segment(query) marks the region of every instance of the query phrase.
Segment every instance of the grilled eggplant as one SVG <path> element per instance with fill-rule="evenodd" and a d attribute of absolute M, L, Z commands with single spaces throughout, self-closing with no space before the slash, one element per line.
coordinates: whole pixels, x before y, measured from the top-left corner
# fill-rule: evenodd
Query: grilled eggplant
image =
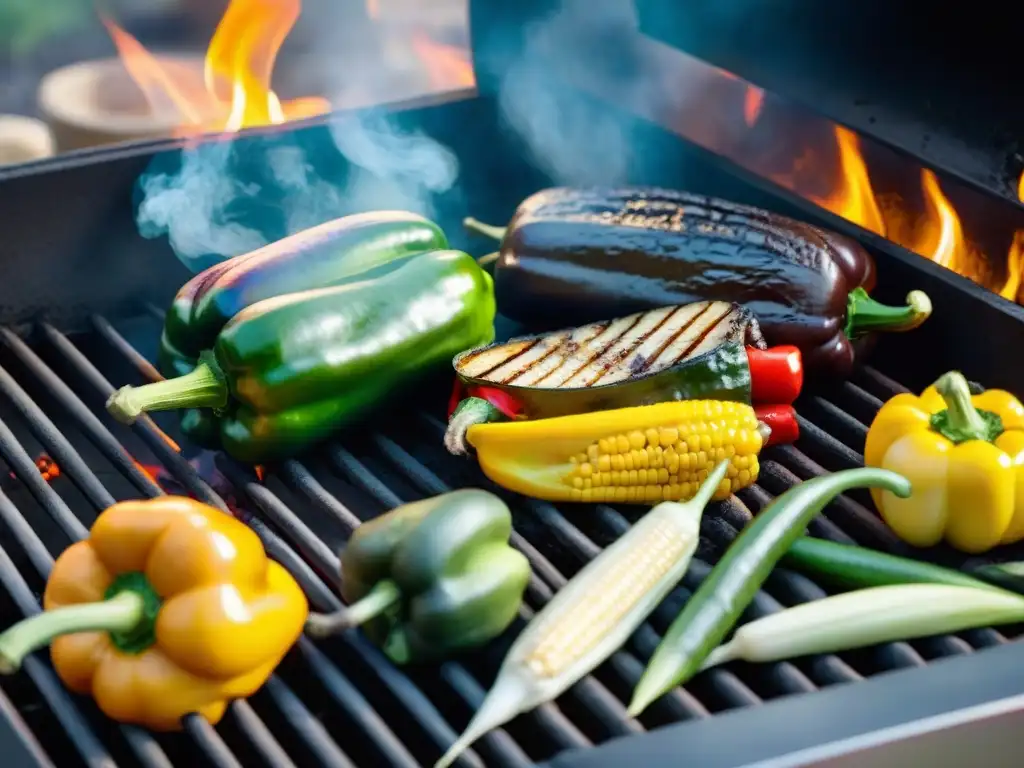
<path fill-rule="evenodd" d="M 537 419 L 685 399 L 710 399 L 789 406 L 799 394 L 802 383 L 800 352 L 792 347 L 767 349 L 756 319 L 744 308 L 727 302 L 707 301 L 680 306 L 663 307 L 610 321 L 600 322 L 541 335 L 522 337 L 461 353 L 452 361 L 457 379 L 445 445 L 455 454 L 465 453 L 464 431 L 472 424 L 504 417 Z"/>
<path fill-rule="evenodd" d="M 501 314 L 539 330 L 562 327 L 664 306 L 706 300 L 737 302 L 756 315 L 768 344 L 800 347 L 809 378 L 828 379 L 848 376 L 873 331 L 911 330 L 929 317 L 931 306 L 927 296 L 918 290 L 907 296 L 907 307 L 888 307 L 867 296 L 875 282 L 875 266 L 869 254 L 850 239 L 759 209 L 682 192 L 653 188 L 601 189 L 548 189 L 522 202 L 506 230 L 476 226 L 478 230 L 503 238 L 495 269 L 495 291 Z"/>

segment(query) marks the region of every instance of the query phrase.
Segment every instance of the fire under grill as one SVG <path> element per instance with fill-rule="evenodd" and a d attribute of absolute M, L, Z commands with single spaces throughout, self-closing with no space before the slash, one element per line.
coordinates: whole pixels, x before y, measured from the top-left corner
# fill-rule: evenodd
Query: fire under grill
<path fill-rule="evenodd" d="M 43 322 L 26 335 L 3 327 L 0 375 L 0 454 L 11 474 L 0 486 L 2 620 L 5 626 L 39 610 L 39 595 L 55 555 L 85 534 L 96 514 L 117 500 L 186 492 L 241 518 L 259 534 L 270 554 L 294 574 L 318 611 L 340 606 L 333 582 L 338 569 L 336 549 L 361 522 L 401 503 L 468 485 L 491 487 L 473 468 L 437 449 L 444 429 L 440 408 L 426 408 L 352 437 L 330 443 L 311 460 L 287 461 L 263 477 L 223 456 L 186 459 L 158 424 L 145 418 L 132 429 L 109 425 L 102 405 L 118 381 L 152 381 L 160 376 L 129 339 L 156 339 L 161 312 L 154 307 L 121 325 L 94 315 L 89 331 L 68 335 Z M 253 699 L 234 703 L 224 724 L 214 729 L 196 716 L 182 735 L 156 737 L 108 722 L 89 702 L 66 693 L 42 653 L 26 661 L 24 673 L 5 685 L 1 710 L 9 731 L 51 764 L 168 766 L 204 760 L 213 765 L 416 766 L 433 762 L 479 705 L 508 645 L 501 642 L 437 668 L 398 670 L 356 630 L 320 644 L 303 637 L 268 684 Z M 482 740 L 463 765 L 525 766 L 569 750 L 769 701 L 1003 644 L 1017 633 L 984 629 L 788 663 L 738 666 L 708 671 L 663 699 L 638 721 L 626 717 L 624 704 L 667 625 L 737 532 L 771 499 L 806 477 L 858 465 L 866 428 L 881 402 L 906 388 L 870 366 L 828 398 L 810 397 L 801 406 L 801 441 L 765 452 L 759 484 L 708 510 L 697 556 L 682 584 L 622 650 L 563 697 Z M 512 503 L 516 522 L 513 544 L 531 560 L 533 573 L 519 627 L 590 558 L 627 529 L 635 512 L 606 505 L 571 511 L 501 492 Z M 809 530 L 814 536 L 896 552 L 903 549 L 858 494 L 852 493 L 832 504 Z M 779 568 L 747 614 L 751 618 L 824 596 L 824 589 L 799 574 Z M 60 467 L 58 477 L 44 478 L 36 461 L 44 453 Z"/>

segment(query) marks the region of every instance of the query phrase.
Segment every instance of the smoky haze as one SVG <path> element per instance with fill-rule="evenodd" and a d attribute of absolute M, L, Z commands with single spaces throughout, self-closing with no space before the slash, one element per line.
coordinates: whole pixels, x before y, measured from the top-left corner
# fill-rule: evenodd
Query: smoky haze
<path fill-rule="evenodd" d="M 138 227 L 144 237 L 167 237 L 178 257 L 194 271 L 335 217 L 376 208 L 404 208 L 432 217 L 434 197 L 457 186 L 460 162 L 451 150 L 428 135 L 402 127 L 382 109 L 336 116 L 329 127 L 334 147 L 344 160 L 343 167 L 283 132 L 271 142 L 203 143 L 183 151 L 180 166 L 170 170 L 153 167 L 139 180 Z M 528 29 L 522 55 L 503 73 L 498 98 L 501 119 L 526 143 L 534 163 L 559 185 L 612 184 L 625 182 L 630 162 L 630 139 L 622 125 L 603 107 L 582 97 L 570 96 L 553 82 L 551 61 L 566 75 L 583 74 L 618 80 L 644 99 L 643 88 L 663 88 L 663 83 L 645 83 L 630 71 L 628 55 L 623 55 L 623 33 L 631 35 L 637 26 L 631 3 L 602 0 L 563 0 L 557 10 Z M 361 92 L 386 94 L 396 75 L 386 67 L 346 69 L 334 59 L 327 68 L 336 81 L 359 79 Z M 304 34 L 329 36 L 342 20 L 317 8 Z M 437 11 L 438 18 L 457 19 L 465 28 L 465 14 Z M 327 83 L 326 95 L 343 90 L 344 82 Z M 565 45 L 572 46 L 572 55 L 564 55 Z"/>

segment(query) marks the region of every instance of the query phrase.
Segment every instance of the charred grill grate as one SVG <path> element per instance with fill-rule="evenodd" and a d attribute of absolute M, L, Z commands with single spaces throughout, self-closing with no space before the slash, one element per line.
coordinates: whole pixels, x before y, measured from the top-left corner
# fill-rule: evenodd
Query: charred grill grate
<path fill-rule="evenodd" d="M 39 610 L 39 596 L 55 555 L 84 534 L 95 515 L 117 499 L 159 496 L 164 490 L 136 461 L 156 462 L 186 492 L 243 518 L 259 533 L 271 555 L 292 571 L 317 609 L 331 610 L 340 604 L 332 583 L 338 569 L 337 548 L 360 522 L 398 504 L 468 484 L 491 487 L 471 465 L 446 455 L 440 445 L 444 426 L 437 413 L 418 412 L 393 425 L 330 444 L 310 461 L 286 461 L 260 482 L 251 469 L 217 455 L 214 471 L 184 459 L 153 420 L 143 417 L 131 431 L 107 419 L 102 404 L 117 384 L 159 376 L 128 338 L 151 341 L 158 337 L 158 310 L 118 326 L 95 316 L 91 331 L 71 337 L 44 323 L 27 335 L 0 328 L 0 453 L 11 475 L 0 483 L 0 609 L 4 626 Z M 4 682 L 0 716 L 25 739 L 37 741 L 55 764 L 171 766 L 203 760 L 212 765 L 414 766 L 431 764 L 469 720 L 496 671 L 509 640 L 439 666 L 400 671 L 356 631 L 320 644 L 303 637 L 267 686 L 247 702 L 236 702 L 218 728 L 192 717 L 183 735 L 157 736 L 108 722 L 89 701 L 65 692 L 43 652 L 26 661 L 23 673 Z M 858 464 L 866 426 L 882 401 L 905 388 L 868 367 L 829 399 L 804 398 L 799 444 L 765 452 L 759 484 L 714 507 L 705 518 L 698 555 L 682 584 L 619 653 L 562 698 L 489 735 L 465 756 L 462 765 L 524 766 L 566 750 L 787 695 L 803 693 L 1007 641 L 1005 634 L 988 629 L 788 663 L 712 669 L 657 703 L 638 721 L 627 719 L 623 705 L 666 626 L 735 533 L 775 495 L 804 478 Z M 626 529 L 634 512 L 601 505 L 575 510 L 511 496 L 516 517 L 515 544 L 534 566 L 521 619 L 528 619 L 580 566 Z M 838 499 L 810 528 L 813 535 L 899 552 L 902 547 L 867 507 L 866 493 Z M 823 596 L 822 588 L 799 574 L 778 568 L 748 613 L 751 617 Z M 50 455 L 62 472 L 55 481 L 44 479 L 34 461 L 40 451 Z"/>

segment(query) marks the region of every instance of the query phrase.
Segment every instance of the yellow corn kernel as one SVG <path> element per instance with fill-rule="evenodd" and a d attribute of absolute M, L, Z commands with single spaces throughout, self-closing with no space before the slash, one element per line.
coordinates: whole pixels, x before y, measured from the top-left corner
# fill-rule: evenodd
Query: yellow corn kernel
<path fill-rule="evenodd" d="M 531 421 L 503 422 L 470 426 L 466 439 L 474 446 L 481 468 L 491 480 L 511 490 L 549 501 L 607 502 L 648 504 L 663 501 L 688 501 L 718 462 L 728 459 L 730 467 L 712 497 L 718 501 L 756 481 L 759 469 L 758 455 L 763 443 L 756 415 L 748 404 L 721 401 L 675 401 L 660 404 Z"/>
<path fill-rule="evenodd" d="M 588 599 L 575 603 L 569 611 L 553 616 L 542 626 L 537 628 L 537 639 L 525 657 L 525 662 L 537 676 L 553 677 L 568 669 L 573 663 L 588 654 L 596 643 L 600 642 L 645 595 L 679 558 L 689 543 L 686 535 L 672 521 L 664 520 L 657 523 L 629 548 L 624 550 L 608 564 L 599 583 L 594 584 Z"/>

